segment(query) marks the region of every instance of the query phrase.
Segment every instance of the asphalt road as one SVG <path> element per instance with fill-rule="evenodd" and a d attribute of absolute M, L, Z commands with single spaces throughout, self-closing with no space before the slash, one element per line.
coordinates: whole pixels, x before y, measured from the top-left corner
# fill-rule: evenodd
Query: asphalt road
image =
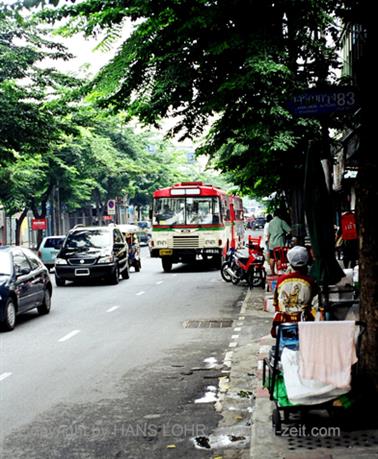
<path fill-rule="evenodd" d="M 131 273 L 130 280 L 123 280 L 117 285 L 69 285 L 54 289 L 52 311 L 47 317 L 32 312 L 20 317 L 14 332 L 0 334 L 0 455 L 1 459 L 30 458 L 182 458 L 211 457 L 211 452 L 194 448 L 192 438 L 209 435 L 220 420 L 213 403 L 198 403 L 207 391 L 211 397 L 221 370 L 216 366 L 212 368 L 210 362 L 221 365 L 231 340 L 233 328 L 184 328 L 185 321 L 194 320 L 237 318 L 244 289 L 222 282 L 219 271 L 202 266 L 175 265 L 171 273 L 163 273 L 160 260 L 149 258 L 145 248 L 141 273 Z"/>

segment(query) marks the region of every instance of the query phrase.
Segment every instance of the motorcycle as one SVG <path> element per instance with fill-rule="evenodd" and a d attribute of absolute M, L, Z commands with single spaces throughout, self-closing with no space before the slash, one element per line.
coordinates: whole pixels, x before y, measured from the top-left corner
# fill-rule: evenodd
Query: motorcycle
<path fill-rule="evenodd" d="M 266 272 L 264 266 L 265 259 L 262 248 L 260 246 L 260 239 L 254 240 L 249 236 L 248 247 L 248 252 L 229 251 L 226 261 L 222 264 L 221 271 L 222 278 L 227 282 L 231 282 L 236 286 L 241 280 L 246 280 L 249 288 L 256 287 L 260 287 L 265 288 L 266 278 Z"/>

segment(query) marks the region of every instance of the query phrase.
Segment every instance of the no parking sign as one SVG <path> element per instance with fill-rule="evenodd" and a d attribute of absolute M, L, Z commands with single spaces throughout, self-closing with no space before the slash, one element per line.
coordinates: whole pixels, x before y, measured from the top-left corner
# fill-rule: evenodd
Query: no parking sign
<path fill-rule="evenodd" d="M 108 215 L 115 215 L 116 203 L 117 202 L 113 199 L 109 199 L 107 203 L 107 211 Z"/>

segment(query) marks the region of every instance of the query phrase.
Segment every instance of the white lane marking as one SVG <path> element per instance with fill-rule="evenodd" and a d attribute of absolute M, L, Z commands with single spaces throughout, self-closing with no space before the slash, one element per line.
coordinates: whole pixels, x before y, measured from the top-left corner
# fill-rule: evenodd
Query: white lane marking
<path fill-rule="evenodd" d="M 243 320 L 246 318 L 243 316 L 241 316 L 237 319 L 239 320 Z"/>
<path fill-rule="evenodd" d="M 234 329 L 235 332 L 240 332 L 241 331 L 241 327 L 237 327 L 235 328 Z"/>
<path fill-rule="evenodd" d="M 236 325 L 238 326 L 242 326 L 243 324 L 243 322 L 237 322 Z"/>
<path fill-rule="evenodd" d="M 235 340 L 239 338 L 239 335 L 232 335 L 231 338 Z"/>
<path fill-rule="evenodd" d="M 177 272 L 176 274 L 172 274 L 173 277 L 176 277 L 177 276 Z"/>
<path fill-rule="evenodd" d="M 136 296 L 139 296 L 145 294 L 145 292 L 143 291 L 139 291 L 141 292 L 136 293 Z"/>
<path fill-rule="evenodd" d="M 157 280 L 156 285 L 159 285 L 163 283 L 165 281 L 158 281 Z"/>
<path fill-rule="evenodd" d="M 231 367 L 233 352 L 234 351 L 227 351 L 225 355 L 224 362 L 224 366 Z"/>
<path fill-rule="evenodd" d="M 231 342 L 229 345 L 229 347 L 236 347 L 238 343 L 236 342 Z"/>
<path fill-rule="evenodd" d="M 80 330 L 73 330 L 73 331 L 69 333 L 63 337 L 58 340 L 59 342 L 63 342 L 68 340 L 80 332 Z"/>
<path fill-rule="evenodd" d="M 0 375 L 0 381 L 1 381 L 12 375 L 12 373 L 10 372 L 5 372 L 1 374 Z"/>
<path fill-rule="evenodd" d="M 119 309 L 119 306 L 114 306 L 110 308 L 105 312 L 111 313 L 110 312 L 116 311 L 115 310 Z"/>

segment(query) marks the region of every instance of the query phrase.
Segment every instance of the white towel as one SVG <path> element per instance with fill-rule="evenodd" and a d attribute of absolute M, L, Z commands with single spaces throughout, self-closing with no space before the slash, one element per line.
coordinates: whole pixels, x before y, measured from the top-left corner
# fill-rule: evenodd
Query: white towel
<path fill-rule="evenodd" d="M 317 321 L 313 322 L 298 322 L 299 342 L 299 362 L 300 376 L 305 379 L 311 379 L 320 381 L 326 384 L 331 384 L 338 388 L 342 388 L 349 387 L 351 380 L 351 367 L 357 360 L 355 345 L 355 321 Z"/>

